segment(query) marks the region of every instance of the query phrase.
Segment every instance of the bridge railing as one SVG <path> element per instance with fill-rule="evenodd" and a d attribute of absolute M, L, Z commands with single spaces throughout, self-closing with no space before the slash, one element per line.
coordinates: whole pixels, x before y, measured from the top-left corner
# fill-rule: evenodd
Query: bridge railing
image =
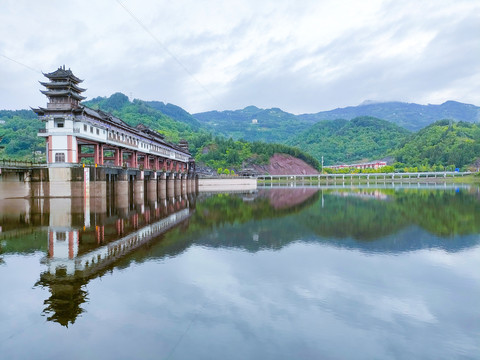
<path fill-rule="evenodd" d="M 278 180 L 297 181 L 308 180 L 315 181 L 337 179 L 379 179 L 404 179 L 427 178 L 441 178 L 461 176 L 472 174 L 472 172 L 463 172 L 446 171 L 442 172 L 428 172 L 406 173 L 364 173 L 318 174 L 310 174 L 312 175 L 305 174 L 277 175 L 258 175 L 257 180 L 273 181 L 274 179 Z"/>

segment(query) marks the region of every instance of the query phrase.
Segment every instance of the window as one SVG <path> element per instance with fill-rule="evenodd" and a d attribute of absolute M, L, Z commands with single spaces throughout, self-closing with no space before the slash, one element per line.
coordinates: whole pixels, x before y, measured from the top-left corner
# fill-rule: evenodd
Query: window
<path fill-rule="evenodd" d="M 87 131 L 87 126 L 85 123 L 83 127 L 85 132 Z"/>
<path fill-rule="evenodd" d="M 64 118 L 54 118 L 54 127 L 59 128 L 63 128 L 64 126 Z"/>
<path fill-rule="evenodd" d="M 56 153 L 55 156 L 55 161 L 56 163 L 60 163 L 65 162 L 65 154 L 63 153 Z"/>
<path fill-rule="evenodd" d="M 66 241 L 66 232 L 56 232 L 56 240 L 59 241 Z"/>
<path fill-rule="evenodd" d="M 99 135 L 99 129 L 96 129 L 96 134 Z"/>

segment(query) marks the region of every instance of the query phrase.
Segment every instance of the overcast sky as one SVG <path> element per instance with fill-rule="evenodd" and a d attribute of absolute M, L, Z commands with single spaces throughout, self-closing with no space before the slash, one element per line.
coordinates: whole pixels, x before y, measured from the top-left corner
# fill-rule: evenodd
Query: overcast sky
<path fill-rule="evenodd" d="M 480 0 L 363 0 L 279 0 L 273 1 L 243 0 L 104 0 L 0 0 L 0 109 L 19 109 L 46 105 L 46 98 L 39 93 L 39 81 L 45 80 L 39 71 L 50 72 L 64 64 L 83 80 L 87 97 L 108 96 L 115 92 L 122 92 L 135 98 L 168 102 L 178 105 L 193 113 L 211 110 L 239 109 L 252 104 L 264 108 L 277 107 L 293 113 L 310 113 L 358 104 L 365 100 L 414 102 L 439 104 L 451 99 L 480 106 Z"/>

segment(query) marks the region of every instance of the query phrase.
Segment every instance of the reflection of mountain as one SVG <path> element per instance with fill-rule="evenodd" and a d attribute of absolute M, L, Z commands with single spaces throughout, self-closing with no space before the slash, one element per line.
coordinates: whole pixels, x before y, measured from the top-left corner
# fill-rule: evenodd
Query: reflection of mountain
<path fill-rule="evenodd" d="M 295 206 L 300 204 L 305 205 L 305 202 L 318 192 L 318 189 L 314 188 L 293 188 L 286 191 L 283 189 L 274 189 L 269 190 L 259 190 L 258 195 L 262 197 L 268 198 L 271 206 L 275 209 L 282 209 L 291 208 Z"/>
<path fill-rule="evenodd" d="M 306 218 L 304 224 L 320 235 L 337 238 L 351 237 L 360 240 L 374 240 L 393 233 L 413 225 L 418 226 L 433 234 L 443 237 L 450 237 L 457 235 L 480 234 L 480 222 L 478 218 L 480 211 L 480 202 L 465 190 L 432 191 L 428 190 L 411 190 L 401 191 L 385 190 L 385 194 L 393 201 L 376 201 L 372 199 L 367 201 L 360 197 L 341 198 L 336 196 L 328 196 L 325 200 L 325 206 L 322 210 L 318 207 L 310 209 Z"/>
<path fill-rule="evenodd" d="M 41 211 L 41 207 L 38 199 L 33 200 L 19 199 L 0 199 L 0 254 L 5 253 L 30 253 L 40 250 L 45 251 L 47 248 L 47 244 L 44 240 L 47 227 L 49 223 L 49 214 Z"/>
<path fill-rule="evenodd" d="M 226 224 L 239 224 L 254 220 L 258 220 L 268 218 L 283 217 L 300 211 L 314 204 L 318 198 L 318 189 L 274 189 L 272 190 L 261 190 L 256 193 L 254 198 L 242 196 L 234 194 L 220 194 L 203 199 L 197 203 L 195 217 L 197 221 L 190 224 L 190 226 L 197 226 L 198 221 L 198 228 L 208 229 Z"/>
<path fill-rule="evenodd" d="M 458 251 L 468 247 L 477 245 L 480 241 L 480 202 L 466 190 L 400 190 L 389 189 L 381 191 L 390 201 L 376 200 L 384 197 L 375 192 L 375 196 L 365 196 L 364 191 L 343 191 L 351 194 L 346 196 L 325 192 L 321 199 L 300 209 L 296 209 L 280 218 L 271 215 L 269 205 L 260 199 L 246 203 L 235 201 L 235 197 L 219 198 L 210 198 L 197 205 L 197 211 L 191 221 L 187 234 L 180 234 L 182 239 L 189 238 L 191 242 L 198 245 L 218 247 L 234 247 L 251 251 L 257 251 L 267 249 L 279 249 L 295 241 L 317 242 L 369 252 L 402 252 L 434 247 L 452 251 Z M 235 211 L 239 216 L 229 215 L 227 209 L 231 206 L 235 206 Z"/>
<path fill-rule="evenodd" d="M 33 206 L 27 216 L 18 217 L 23 229 L 30 229 L 33 233 L 15 238 L 12 231 L 0 241 L 0 253 L 26 253 L 41 250 L 49 255 L 43 260 L 47 270 L 41 274 L 37 285 L 49 288 L 51 295 L 45 302 L 44 312 L 49 320 L 67 326 L 74 323 L 83 310 L 82 305 L 88 300 L 86 286 L 89 281 L 115 269 L 128 267 L 131 263 L 180 254 L 191 246 L 234 248 L 254 252 L 264 250 L 278 250 L 295 242 L 313 243 L 346 248 L 364 252 L 375 252 L 388 254 L 430 248 L 439 248 L 452 252 L 478 245 L 480 241 L 480 203 L 475 194 L 464 190 L 415 190 L 411 189 L 357 190 L 348 188 L 343 190 L 285 189 L 262 190 L 254 195 L 231 194 L 203 195 L 197 198 L 192 195 L 184 195 L 167 200 L 134 203 L 114 201 L 90 205 L 91 211 L 70 199 L 45 201 L 39 209 L 49 210 L 42 216 L 49 221 L 37 223 L 40 227 L 28 227 L 33 212 L 42 212 Z"/>

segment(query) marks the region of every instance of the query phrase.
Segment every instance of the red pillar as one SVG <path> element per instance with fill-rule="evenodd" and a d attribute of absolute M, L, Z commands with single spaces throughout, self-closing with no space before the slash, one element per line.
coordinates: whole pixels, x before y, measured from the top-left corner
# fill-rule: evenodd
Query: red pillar
<path fill-rule="evenodd" d="M 104 146 L 105 145 L 101 144 L 99 146 L 99 151 L 98 164 L 100 165 L 104 165 Z"/>
<path fill-rule="evenodd" d="M 52 163 L 52 136 L 48 136 L 47 145 L 47 161 L 48 163 Z"/>
<path fill-rule="evenodd" d="M 77 148 L 76 155 L 75 159 L 74 159 L 76 163 L 79 163 L 80 158 L 79 157 L 79 147 L 77 142 Z"/>
<path fill-rule="evenodd" d="M 132 162 L 131 166 L 134 168 L 137 168 L 137 151 L 133 151 L 132 156 Z"/>
<path fill-rule="evenodd" d="M 150 155 L 146 154 L 144 156 L 144 162 L 143 160 L 144 169 L 149 169 L 149 156 Z"/>
<path fill-rule="evenodd" d="M 117 166 L 122 166 L 122 150 L 120 148 L 116 148 L 115 150 L 114 157 L 114 165 Z"/>
<path fill-rule="evenodd" d="M 96 144 L 94 144 L 94 163 L 97 164 L 99 163 L 99 157 L 100 147 L 98 143 Z"/>
<path fill-rule="evenodd" d="M 82 147 L 79 143 L 77 146 L 77 162 L 81 162 L 82 158 L 81 155 L 81 151 Z"/>
<path fill-rule="evenodd" d="M 67 135 L 67 161 L 68 163 L 72 163 L 73 162 L 73 158 L 72 154 L 73 150 L 72 143 L 72 137 L 71 135 Z"/>

